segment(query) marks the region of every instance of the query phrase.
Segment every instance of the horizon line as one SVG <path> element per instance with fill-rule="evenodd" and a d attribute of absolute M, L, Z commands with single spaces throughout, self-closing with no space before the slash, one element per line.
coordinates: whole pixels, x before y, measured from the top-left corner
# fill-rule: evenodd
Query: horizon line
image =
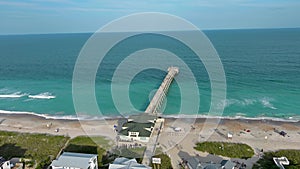
<path fill-rule="evenodd" d="M 264 30 L 285 29 L 300 29 L 300 27 L 285 27 L 271 28 L 267 28 L 259 27 L 257 28 L 211 28 L 200 30 L 201 31 L 218 31 L 235 30 Z M 92 31 L 90 32 L 58 32 L 40 33 L 13 33 L 1 34 L 0 32 L 0 36 L 4 36 L 23 35 L 47 35 L 64 34 L 92 34 L 97 32 L 98 31 L 92 32 Z M 190 31 L 188 30 L 181 30 L 184 31 Z M 178 31 L 177 29 L 176 31 Z"/>

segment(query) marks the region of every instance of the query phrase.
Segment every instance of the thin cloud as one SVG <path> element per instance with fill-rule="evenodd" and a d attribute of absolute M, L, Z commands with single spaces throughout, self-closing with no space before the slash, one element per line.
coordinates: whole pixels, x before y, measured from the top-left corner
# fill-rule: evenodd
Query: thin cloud
<path fill-rule="evenodd" d="M 32 2 L 45 3 L 50 3 L 65 4 L 75 4 L 75 2 L 70 0 L 32 0 Z"/>
<path fill-rule="evenodd" d="M 128 12 L 133 10 L 126 9 L 110 8 L 92 8 L 76 7 L 69 7 L 65 8 L 62 8 L 66 10 L 76 11 L 91 12 Z"/>
<path fill-rule="evenodd" d="M 6 1 L 0 1 L 0 5 L 13 6 L 20 7 L 24 7 L 33 6 L 37 5 L 37 4 L 30 2 L 20 2 Z"/>

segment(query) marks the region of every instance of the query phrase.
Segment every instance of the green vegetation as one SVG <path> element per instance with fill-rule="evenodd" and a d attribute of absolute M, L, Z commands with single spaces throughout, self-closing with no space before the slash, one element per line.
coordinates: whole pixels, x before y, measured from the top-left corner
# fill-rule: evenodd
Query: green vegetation
<path fill-rule="evenodd" d="M 92 154 L 98 154 L 98 165 L 103 167 L 102 158 L 106 153 L 106 149 L 108 149 L 111 145 L 109 144 L 109 140 L 108 140 L 103 137 L 98 136 L 96 137 L 78 136 L 78 137 L 71 139 L 68 144 L 64 151 L 69 152 L 85 153 Z"/>
<path fill-rule="evenodd" d="M 206 152 L 207 152 L 211 154 L 220 155 L 227 157 L 234 158 L 240 158 L 244 159 L 251 158 L 254 154 L 254 153 L 253 149 L 249 146 L 245 144 L 238 143 L 234 143 L 216 142 L 203 142 L 201 143 L 197 143 L 195 149 L 199 151 Z"/>
<path fill-rule="evenodd" d="M 52 160 L 54 160 L 62 148 L 68 143 L 64 151 L 71 152 L 98 154 L 98 158 L 99 166 L 102 166 L 102 157 L 111 146 L 109 141 L 103 137 L 91 137 L 82 136 L 71 139 L 71 141 L 69 137 L 62 136 L 58 136 L 43 134 L 38 134 L 22 133 L 12 132 L 0 131 L 0 155 L 7 159 L 14 157 L 20 157 L 35 160 L 33 161 L 28 161 L 27 165 L 38 168 L 43 168 L 51 163 Z"/>
<path fill-rule="evenodd" d="M 158 168 L 158 166 L 158 164 L 152 164 L 152 168 L 155 169 L 157 168 L 164 169 L 172 169 L 171 159 L 165 154 L 160 154 L 153 156 L 156 158 L 160 158 L 161 160 L 161 166 L 160 164 Z"/>
<path fill-rule="evenodd" d="M 37 168 L 41 168 L 51 163 L 52 160 L 56 158 L 56 156 L 66 143 L 69 138 L 62 136 L 57 136 L 42 134 L 36 134 L 22 133 L 12 132 L 0 131 L 0 156 L 9 159 L 13 157 L 23 157 L 35 160 L 31 162 L 32 166 L 35 163 Z"/>
<path fill-rule="evenodd" d="M 60 150 L 64 149 L 64 151 L 69 152 L 85 153 L 94 154 L 98 154 L 98 160 L 99 168 L 104 168 L 108 165 L 102 165 L 111 163 L 114 159 L 120 156 L 130 158 L 136 158 L 139 163 L 141 163 L 143 154 L 145 150 L 145 147 L 125 148 L 121 148 L 113 150 L 111 154 L 107 152 L 112 146 L 110 141 L 101 136 L 93 137 L 81 136 L 71 139 L 68 137 L 62 136 L 58 136 L 43 134 L 36 134 L 24 133 L 12 132 L 0 131 L 0 156 L 9 159 L 13 157 L 19 157 L 28 159 L 25 165 L 35 168 L 44 168 L 50 164 L 57 156 Z M 162 162 L 161 169 L 167 169 L 171 168 L 171 161 L 168 155 L 160 154 L 155 156 L 161 158 Z"/>
<path fill-rule="evenodd" d="M 106 137 L 97 136 L 91 137 L 83 136 L 79 136 L 70 140 L 69 144 L 77 144 L 81 145 L 79 144 L 89 145 L 93 145 L 98 144 L 96 145 L 101 145 L 101 147 L 107 149 L 111 148 L 112 145 L 111 145 L 110 141 L 105 138 Z"/>
<path fill-rule="evenodd" d="M 252 167 L 255 169 L 278 169 L 278 168 L 273 161 L 273 157 L 283 157 L 281 156 L 287 157 L 290 162 L 290 164 L 289 166 L 285 166 L 286 169 L 299 169 L 300 167 L 300 150 L 279 150 L 281 151 L 271 152 L 266 152 L 262 158 Z"/>
<path fill-rule="evenodd" d="M 112 151 L 115 156 L 118 157 L 135 158 L 139 164 L 140 162 L 141 164 L 143 157 L 142 159 L 145 149 L 147 148 L 145 147 L 136 147 L 134 148 L 123 148 L 115 149 Z"/>

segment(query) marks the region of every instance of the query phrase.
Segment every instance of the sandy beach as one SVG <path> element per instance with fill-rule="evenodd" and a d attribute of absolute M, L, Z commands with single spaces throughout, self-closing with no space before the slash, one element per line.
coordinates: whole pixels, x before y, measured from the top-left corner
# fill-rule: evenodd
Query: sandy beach
<path fill-rule="evenodd" d="M 300 149 L 300 122 L 286 122 L 282 121 L 260 120 L 232 119 L 221 119 L 218 125 L 214 124 L 214 121 L 205 121 L 205 119 L 187 119 L 181 121 L 181 122 L 174 118 L 170 118 L 166 120 L 164 129 L 160 137 L 162 143 L 171 139 L 176 144 L 189 145 L 193 142 L 204 141 L 221 141 L 240 142 L 248 144 L 254 148 L 269 150 L 288 149 Z M 107 137 L 112 140 L 115 140 L 116 133 L 113 126 L 116 124 L 118 119 L 94 120 L 79 121 L 77 120 L 49 119 L 32 115 L 0 114 L 0 130 L 7 131 L 12 131 L 34 133 L 44 133 L 56 135 L 67 135 L 71 137 L 75 137 L 81 135 L 98 135 Z M 274 131 L 274 129 L 278 131 L 284 131 L 288 134 L 284 137 Z M 228 140 L 227 136 L 228 132 L 233 133 L 233 138 Z M 182 131 L 178 132 L 174 131 L 174 127 L 181 127 Z M 187 121 L 192 121 L 195 123 L 187 123 Z M 57 133 L 56 129 L 60 129 Z M 165 146 L 170 148 L 173 146 Z M 195 129 L 191 128 L 192 125 Z"/>
<path fill-rule="evenodd" d="M 244 162 L 250 167 L 257 161 L 261 150 L 266 151 L 274 151 L 282 149 L 300 149 L 300 122 L 290 122 L 266 120 L 257 120 L 235 119 L 230 120 L 228 119 L 222 119 L 216 129 L 216 124 L 214 123 L 217 119 L 205 122 L 205 119 L 197 119 L 192 127 L 188 125 L 186 125 L 181 132 L 173 132 L 174 124 L 175 119 L 168 119 L 159 141 L 161 147 L 167 150 L 166 153 L 172 157 L 172 163 L 175 167 L 181 160 L 178 154 L 181 151 L 188 153 L 191 156 L 199 155 L 204 157 L 208 155 L 208 153 L 199 152 L 194 149 L 195 143 L 205 141 L 217 141 L 237 143 L 243 143 L 247 144 L 253 148 L 255 152 L 255 157 Z M 285 137 L 279 134 L 280 130 L 288 133 Z M 227 132 L 232 133 L 233 137 L 229 140 Z M 177 122 L 174 125 L 184 126 Z"/>
<path fill-rule="evenodd" d="M 0 130 L 7 131 L 25 132 L 30 133 L 44 133 L 56 135 L 66 135 L 72 138 L 77 136 L 88 135 L 103 136 L 115 141 L 116 134 L 113 127 L 115 123 L 117 125 L 117 120 L 110 119 L 108 120 L 92 120 L 82 121 L 74 120 L 52 119 L 48 119 L 41 117 L 33 115 L 21 114 L 23 115 L 11 114 L 13 115 L 5 114 L 0 114 Z"/>
<path fill-rule="evenodd" d="M 162 133 L 159 138 L 159 145 L 163 150 L 166 153 L 172 156 L 172 162 L 175 166 L 181 160 L 178 154 L 181 150 L 191 155 L 200 155 L 205 156 L 208 154 L 197 152 L 193 148 L 197 142 L 204 141 L 218 141 L 242 143 L 250 145 L 255 151 L 257 157 L 262 148 L 265 151 L 273 151 L 281 149 L 300 149 L 300 122 L 290 122 L 265 120 L 227 119 L 220 120 L 218 125 L 215 124 L 216 120 L 210 120 L 205 122 L 205 119 L 180 119 L 170 118 L 166 120 Z M 84 121 L 70 120 L 46 119 L 45 118 L 32 115 L 0 114 L 0 130 L 7 131 L 25 132 L 32 133 L 44 133 L 56 135 L 67 135 L 71 137 L 86 135 L 104 136 L 114 141 L 116 137 L 116 133 L 114 130 L 114 125 L 117 124 L 117 119 L 97 120 L 88 120 Z M 279 134 L 280 131 L 284 131 L 288 134 L 285 137 Z M 228 132 L 232 133 L 233 137 L 229 140 L 227 137 Z M 180 127 L 181 131 L 175 131 L 173 127 Z M 189 123 L 189 121 L 194 121 L 194 123 Z"/>

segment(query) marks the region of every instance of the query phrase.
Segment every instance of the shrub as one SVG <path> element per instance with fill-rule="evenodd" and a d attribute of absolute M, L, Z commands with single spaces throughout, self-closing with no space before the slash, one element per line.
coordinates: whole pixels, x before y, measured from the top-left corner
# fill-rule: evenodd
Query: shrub
<path fill-rule="evenodd" d="M 248 145 L 240 143 L 235 143 L 217 142 L 203 142 L 201 143 L 197 143 L 195 149 L 199 151 L 206 152 L 211 153 L 209 154 L 219 155 L 232 158 L 240 158 L 244 159 L 251 158 L 254 154 L 254 150 Z"/>

